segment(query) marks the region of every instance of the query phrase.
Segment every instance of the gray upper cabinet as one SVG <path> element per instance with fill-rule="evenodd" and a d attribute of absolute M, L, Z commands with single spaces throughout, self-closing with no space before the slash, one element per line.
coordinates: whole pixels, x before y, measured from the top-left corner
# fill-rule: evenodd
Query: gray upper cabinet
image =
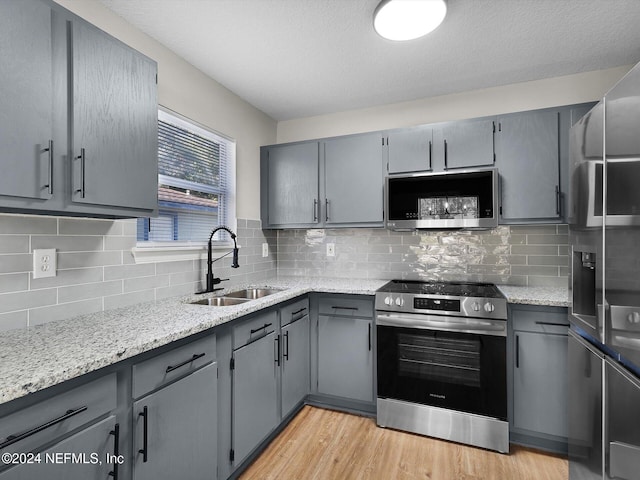
<path fill-rule="evenodd" d="M 133 410 L 135 428 L 134 443 L 134 479 L 139 480 L 166 478 L 178 478 L 186 480 L 197 480 L 214 477 L 217 465 L 217 364 L 213 363 L 135 402 Z"/>
<path fill-rule="evenodd" d="M 52 9 L 40 1 L 3 0 L 0 5 L 0 82 L 4 90 L 0 112 L 0 162 L 3 172 L 0 176 L 0 195 L 38 199 L 49 199 L 52 195 L 53 152 L 49 147 L 53 140 L 52 113 L 53 74 L 52 41 Z"/>
<path fill-rule="evenodd" d="M 386 134 L 385 142 L 387 147 L 388 174 L 398 173 L 428 171 L 432 170 L 433 142 L 433 128 L 429 125 L 424 126 L 391 131 Z"/>
<path fill-rule="evenodd" d="M 495 120 L 494 116 L 476 119 L 451 122 L 434 127 L 434 169 L 439 170 L 493 166 L 494 162 L 494 142 Z"/>
<path fill-rule="evenodd" d="M 0 81 L 12 94 L 4 96 L 0 116 L 0 157 L 5 173 L 0 180 L 0 210 L 10 212 L 76 215 L 116 218 L 154 215 L 157 211 L 157 92 L 156 63 L 53 2 L 38 0 L 8 0 L 0 2 Z"/>
<path fill-rule="evenodd" d="M 319 150 L 318 141 L 300 144 L 273 146 L 263 151 L 262 170 L 262 216 L 264 225 L 276 226 L 314 226 L 318 224 L 320 212 L 319 183 Z"/>
<path fill-rule="evenodd" d="M 561 214 L 561 194 L 559 172 L 559 111 L 553 109 L 505 115 L 498 118 L 498 127 L 496 135 L 496 165 L 500 172 L 501 188 L 500 223 L 516 223 L 520 221 L 538 220 L 555 221 L 559 219 Z"/>
<path fill-rule="evenodd" d="M 383 226 L 383 194 L 384 176 L 381 133 L 348 136 L 326 140 L 265 147 L 261 150 L 261 215 L 264 227 L 275 228 Z"/>
<path fill-rule="evenodd" d="M 326 226 L 362 224 L 383 224 L 383 187 L 384 183 L 383 172 L 381 136 L 377 134 L 365 134 L 328 140 L 324 142 L 324 161 L 325 195 L 323 208 L 324 222 Z"/>
<path fill-rule="evenodd" d="M 77 202 L 125 207 L 152 211 L 157 208 L 157 123 L 156 64 L 152 61 L 90 25 L 80 22 L 72 22 L 73 94 L 73 201 Z"/>

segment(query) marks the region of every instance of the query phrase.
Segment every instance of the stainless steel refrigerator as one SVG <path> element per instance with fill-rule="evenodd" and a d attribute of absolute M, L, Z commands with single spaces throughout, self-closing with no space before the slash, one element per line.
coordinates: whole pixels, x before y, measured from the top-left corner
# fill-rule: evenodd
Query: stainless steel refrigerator
<path fill-rule="evenodd" d="M 615 479 L 640 479 L 640 64 L 613 87 L 597 105 L 572 127 L 570 141 L 570 199 L 569 206 L 570 256 L 571 328 L 569 346 L 569 436 L 570 480 Z"/>

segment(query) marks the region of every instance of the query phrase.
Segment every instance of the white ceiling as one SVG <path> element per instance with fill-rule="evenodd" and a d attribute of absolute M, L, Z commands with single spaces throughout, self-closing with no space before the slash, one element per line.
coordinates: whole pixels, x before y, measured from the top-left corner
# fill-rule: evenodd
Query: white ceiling
<path fill-rule="evenodd" d="M 372 14 L 380 0 L 98 0 L 103 4 L 274 119 L 283 120 L 373 106 L 630 64 L 640 61 L 640 0 L 448 0 L 448 13 L 442 25 L 430 35 L 413 41 L 398 43 L 382 39 L 373 31 Z"/>

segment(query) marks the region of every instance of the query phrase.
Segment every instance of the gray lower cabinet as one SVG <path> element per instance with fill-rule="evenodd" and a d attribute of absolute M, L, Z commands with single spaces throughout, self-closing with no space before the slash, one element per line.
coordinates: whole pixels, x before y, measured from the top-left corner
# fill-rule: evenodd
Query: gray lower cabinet
<path fill-rule="evenodd" d="M 73 202 L 115 206 L 152 211 L 157 210 L 157 144 L 158 140 L 157 121 L 156 63 L 85 22 L 73 21 L 71 26 L 73 73 L 72 81 L 73 89 Z"/>
<path fill-rule="evenodd" d="M 384 183 L 382 153 L 381 134 L 369 134 L 348 136 L 324 141 L 324 204 L 322 209 L 324 225 L 328 227 L 332 226 L 362 224 L 373 225 L 377 224 L 381 226 L 383 222 L 383 187 Z"/>
<path fill-rule="evenodd" d="M 134 436 L 133 442 L 134 456 L 134 479 L 139 480 L 167 478 L 190 480 L 215 479 L 217 469 L 217 363 L 212 363 L 163 388 L 136 401 L 133 406 Z"/>
<path fill-rule="evenodd" d="M 316 141 L 297 144 L 272 146 L 262 150 L 261 169 L 261 183 L 262 218 L 264 226 L 315 226 L 320 222 L 319 167 L 319 145 Z"/>
<path fill-rule="evenodd" d="M 0 176 L 0 195 L 36 199 L 49 199 L 52 194 L 52 152 L 49 147 L 53 139 L 53 117 L 52 106 L 53 84 L 52 31 L 52 9 L 41 1 L 3 0 L 0 4 L 0 46 L 0 83 L 5 90 L 0 111 L 0 162 L 3 172 Z"/>
<path fill-rule="evenodd" d="M 309 392 L 310 379 L 309 350 L 310 333 L 309 326 L 309 318 L 308 314 L 301 318 L 282 327 L 281 331 L 282 351 L 282 380 L 281 385 L 282 397 L 282 417 L 285 418 L 305 397 Z"/>
<path fill-rule="evenodd" d="M 434 170 L 442 170 L 488 166 L 493 166 L 495 161 L 494 148 L 495 117 L 484 117 L 482 118 L 445 123 L 434 127 Z"/>
<path fill-rule="evenodd" d="M 430 124 L 424 126 L 394 130 L 386 133 L 385 140 L 387 148 L 387 159 L 388 173 L 392 174 L 397 173 L 432 171 L 433 143 L 433 128 Z"/>
<path fill-rule="evenodd" d="M 373 336 L 372 301 L 368 299 L 356 301 L 339 297 L 322 297 L 320 301 L 317 331 L 317 390 L 319 394 L 364 402 L 374 402 L 373 371 Z"/>
<path fill-rule="evenodd" d="M 110 478 L 116 478 L 115 473 L 119 465 L 114 461 L 116 420 L 113 415 L 75 434 L 38 454 L 36 463 L 19 465 L 1 474 L 0 480 L 32 480 L 37 479 L 58 480 L 104 480 Z M 74 454 L 75 458 L 65 457 L 65 455 Z"/>
<path fill-rule="evenodd" d="M 279 340 L 275 332 L 275 325 L 270 325 L 266 328 L 273 328 L 270 332 L 233 351 L 233 374 L 232 387 L 233 391 L 232 420 L 232 460 L 235 465 L 239 465 L 251 452 L 276 426 L 279 422 L 277 383 L 277 376 L 279 369 Z"/>
<path fill-rule="evenodd" d="M 559 221 L 561 214 L 561 196 L 559 150 L 559 112 L 557 108 L 499 116 L 496 135 L 496 165 L 499 171 L 501 180 L 500 223 L 516 223 L 524 221 Z"/>
<path fill-rule="evenodd" d="M 568 434 L 567 406 L 568 390 L 567 355 L 568 351 L 568 329 L 567 310 L 563 308 L 545 307 L 514 306 L 510 309 L 512 330 L 511 344 L 512 358 L 512 399 L 511 432 L 517 443 L 530 443 L 545 448 L 566 452 L 566 441 Z"/>

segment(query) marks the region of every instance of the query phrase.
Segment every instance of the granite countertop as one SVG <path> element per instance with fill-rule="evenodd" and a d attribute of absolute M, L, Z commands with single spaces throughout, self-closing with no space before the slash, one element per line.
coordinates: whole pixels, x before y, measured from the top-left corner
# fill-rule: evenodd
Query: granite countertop
<path fill-rule="evenodd" d="M 520 286 L 498 285 L 499 289 L 506 298 L 508 303 L 517 304 L 523 304 L 549 306 L 567 307 L 570 306 L 568 287 L 526 287 Z"/>
<path fill-rule="evenodd" d="M 240 317 L 310 292 L 345 293 L 373 295 L 387 280 L 332 279 L 291 277 L 280 278 L 246 286 L 275 288 L 283 291 L 260 299 L 252 300 L 240 305 L 224 307 L 208 307 L 189 303 L 214 294 L 184 296 L 161 301 L 101 312 L 49 323 L 31 328 L 0 333 L 0 404 L 7 402 L 96 370 L 191 335 L 225 323 Z M 242 289 L 236 286 L 228 291 Z"/>
<path fill-rule="evenodd" d="M 0 333 L 0 404 L 7 402 L 99 369 L 260 310 L 310 292 L 316 292 L 372 295 L 388 280 L 335 279 L 324 278 L 280 277 L 246 287 L 266 287 L 283 290 L 272 295 L 238 305 L 225 307 L 211 307 L 190 303 L 214 294 L 190 295 L 57 321 L 31 328 Z M 568 291 L 563 288 L 498 286 L 510 303 L 556 306 L 569 306 Z M 242 289 L 237 286 L 229 291 Z"/>

